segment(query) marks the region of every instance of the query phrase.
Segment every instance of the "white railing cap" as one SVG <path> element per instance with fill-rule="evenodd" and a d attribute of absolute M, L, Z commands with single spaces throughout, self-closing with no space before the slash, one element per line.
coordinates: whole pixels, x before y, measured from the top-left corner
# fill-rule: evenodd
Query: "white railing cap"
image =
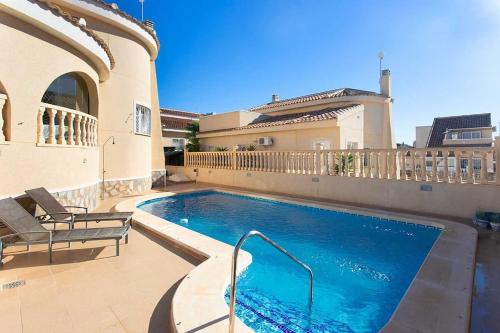
<path fill-rule="evenodd" d="M 54 109 L 65 112 L 70 113 L 95 120 L 97 120 L 97 118 L 93 116 L 86 113 L 82 112 L 72 109 L 56 105 L 45 103 L 44 103 L 39 104 L 43 107 L 47 108 Z"/>

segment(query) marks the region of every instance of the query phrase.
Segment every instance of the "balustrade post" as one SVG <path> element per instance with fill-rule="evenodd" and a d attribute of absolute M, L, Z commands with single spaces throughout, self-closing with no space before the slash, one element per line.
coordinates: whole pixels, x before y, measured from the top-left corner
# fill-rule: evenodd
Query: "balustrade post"
<path fill-rule="evenodd" d="M 473 151 L 471 151 L 468 156 L 468 160 L 467 165 L 468 163 L 467 170 L 467 183 L 474 183 L 474 179 L 475 175 L 474 176 L 473 158 Z"/>
<path fill-rule="evenodd" d="M 481 152 L 481 161 L 480 180 L 481 184 L 486 184 L 488 183 L 487 172 L 487 152 Z"/>
<path fill-rule="evenodd" d="M 77 114 L 75 117 L 76 118 L 75 135 L 75 145 L 80 145 L 82 144 L 81 137 L 81 122 L 82 118 L 81 116 Z"/>
<path fill-rule="evenodd" d="M 67 144 L 70 145 L 74 145 L 74 128 L 73 130 L 75 114 L 71 113 L 69 113 L 68 116 L 68 137 Z"/>
<path fill-rule="evenodd" d="M 57 111 L 52 108 L 48 108 L 49 118 L 49 133 L 47 143 L 50 144 L 55 144 L 56 142 L 55 120 L 55 118 Z"/>
<path fill-rule="evenodd" d="M 392 167 L 391 174 L 390 178 L 394 180 L 399 179 L 397 169 L 398 169 L 397 164 L 398 166 L 398 152 L 399 151 L 395 150 L 393 151 L 392 152 Z"/>
<path fill-rule="evenodd" d="M 461 183 L 461 163 L 460 159 L 461 155 L 461 152 L 457 151 L 455 151 L 455 182 L 457 183 Z"/>
<path fill-rule="evenodd" d="M 431 150 L 432 162 L 432 169 L 431 178 L 433 182 L 437 182 L 438 181 L 437 168 L 437 151 L 433 150 L 432 152 Z"/>
<path fill-rule="evenodd" d="M 400 178 L 398 178 L 406 181 L 407 180 L 406 167 L 406 161 L 407 151 L 403 150 L 400 153 Z"/>
<path fill-rule="evenodd" d="M 64 124 L 67 111 L 58 111 L 59 126 L 58 127 L 59 131 L 58 136 L 57 143 L 61 145 L 65 145 L 66 143 L 66 141 L 64 137 L 65 133 L 65 126 Z"/>
<path fill-rule="evenodd" d="M 450 182 L 449 175 L 449 160 L 448 162 L 449 155 L 449 151 L 447 150 L 443 150 L 442 153 L 444 160 L 444 176 L 443 181 L 446 182 Z"/>
<path fill-rule="evenodd" d="M 82 126 L 82 130 L 81 132 L 82 136 L 81 143 L 82 146 L 86 146 L 88 145 L 87 136 L 87 126 L 88 118 L 84 117 L 82 117 L 82 121 L 81 122 Z"/>
<path fill-rule="evenodd" d="M 411 153 L 412 163 L 412 177 L 414 181 L 418 181 L 417 168 L 417 155 L 418 153 L 419 152 L 415 151 Z"/>
<path fill-rule="evenodd" d="M 3 114 L 3 110 L 4 106 L 6 103 L 6 96 L 2 94 L 0 94 L 0 142 L 5 142 L 6 139 L 3 130 L 4 123 Z"/>
<path fill-rule="evenodd" d="M 46 107 L 41 106 L 39 109 L 37 117 L 37 143 L 40 144 L 44 144 L 45 142 L 44 134 L 43 132 L 44 128 L 43 123 L 43 115 L 44 115 L 46 111 Z M 2 135 L 1 129 L 1 125 L 0 127 L 0 135 L 1 133 Z M 2 141 L 1 139 L 1 134 L 0 136 L 0 141 Z M 0 114 L 1 112 L 1 107 L 0 109 Z"/>
<path fill-rule="evenodd" d="M 427 152 L 424 152 L 421 157 L 421 181 L 428 181 L 427 170 L 426 160 L 427 156 Z"/>

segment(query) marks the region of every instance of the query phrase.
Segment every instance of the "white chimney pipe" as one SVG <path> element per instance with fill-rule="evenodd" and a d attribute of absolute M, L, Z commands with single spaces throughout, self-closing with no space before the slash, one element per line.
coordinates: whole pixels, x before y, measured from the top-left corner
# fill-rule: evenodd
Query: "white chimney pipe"
<path fill-rule="evenodd" d="M 391 97 L 391 74 L 389 69 L 384 69 L 386 70 L 382 70 L 380 82 L 380 93 L 388 97 Z"/>

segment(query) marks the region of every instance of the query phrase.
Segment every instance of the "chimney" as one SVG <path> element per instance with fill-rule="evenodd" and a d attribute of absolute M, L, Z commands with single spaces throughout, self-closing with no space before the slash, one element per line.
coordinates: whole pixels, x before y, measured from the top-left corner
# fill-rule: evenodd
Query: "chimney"
<path fill-rule="evenodd" d="M 279 100 L 279 95 L 275 94 L 273 94 L 272 97 L 272 103 L 274 103 L 279 102 L 280 98 Z"/>
<path fill-rule="evenodd" d="M 391 97 L 391 84 L 390 71 L 389 69 L 385 69 L 381 71 L 380 84 L 380 92 L 381 94 L 386 96 Z"/>
<path fill-rule="evenodd" d="M 150 20 L 144 20 L 143 22 L 145 26 L 146 26 L 152 30 L 154 30 L 154 22 Z"/>

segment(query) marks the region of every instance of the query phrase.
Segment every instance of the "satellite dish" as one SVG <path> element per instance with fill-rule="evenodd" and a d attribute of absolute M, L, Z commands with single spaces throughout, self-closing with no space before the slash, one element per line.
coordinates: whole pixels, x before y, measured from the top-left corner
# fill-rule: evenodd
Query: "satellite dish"
<path fill-rule="evenodd" d="M 381 51 L 378 53 L 378 57 L 380 60 L 384 59 L 384 53 L 385 52 Z"/>

